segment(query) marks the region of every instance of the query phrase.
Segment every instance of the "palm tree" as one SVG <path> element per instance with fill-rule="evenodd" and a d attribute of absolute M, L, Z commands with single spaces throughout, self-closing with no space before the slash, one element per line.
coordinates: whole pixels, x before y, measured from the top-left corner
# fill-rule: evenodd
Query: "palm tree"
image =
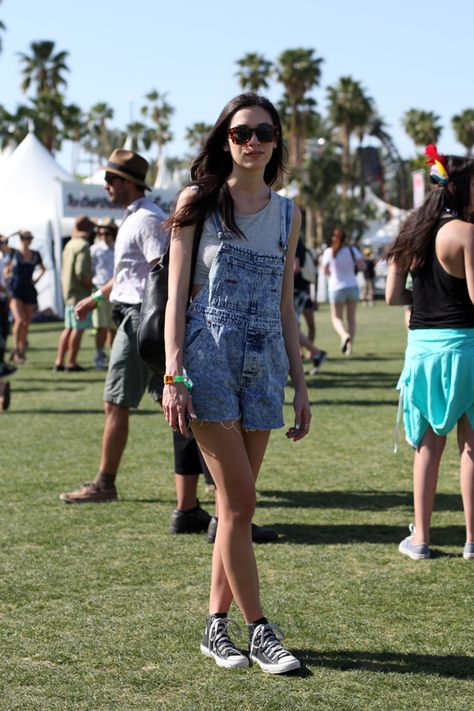
<path fill-rule="evenodd" d="M 153 139 L 157 146 L 157 164 L 160 164 L 162 149 L 165 144 L 172 140 L 173 135 L 170 129 L 170 119 L 175 110 L 166 100 L 166 94 L 160 94 L 157 90 L 153 90 L 144 96 L 150 104 L 144 105 L 141 109 L 142 116 L 150 119 L 153 124 Z"/>
<path fill-rule="evenodd" d="M 93 140 L 93 150 L 90 144 L 88 150 L 98 156 L 104 162 L 111 151 L 107 121 L 114 117 L 114 110 L 105 102 L 99 102 L 92 106 L 86 116 L 86 121 L 89 132 L 89 145 Z"/>
<path fill-rule="evenodd" d="M 200 152 L 203 147 L 208 136 L 212 128 L 213 125 L 202 122 L 197 122 L 186 128 L 185 139 L 194 153 Z"/>
<path fill-rule="evenodd" d="M 415 147 L 420 148 L 425 146 L 431 143 L 436 144 L 442 132 L 443 128 L 440 124 L 440 117 L 432 112 L 411 108 L 404 113 L 402 119 L 402 125 L 409 137 L 413 140 Z"/>
<path fill-rule="evenodd" d="M 350 179 L 350 142 L 352 134 L 357 130 L 365 129 L 374 111 L 373 102 L 366 94 L 360 83 L 349 76 L 345 76 L 340 78 L 335 86 L 327 88 L 328 108 L 329 120 L 333 127 L 340 130 L 343 154 L 342 155 L 342 168 L 343 172 L 342 185 L 342 195 L 344 199 L 347 195 Z"/>
<path fill-rule="evenodd" d="M 315 217 L 316 227 L 315 231 L 316 243 L 321 244 L 323 240 L 323 231 L 326 220 L 326 206 L 331 196 L 335 194 L 336 189 L 341 179 L 341 164 L 340 157 L 336 152 L 333 144 L 322 136 L 313 146 L 309 148 L 305 165 L 304 178 L 300 187 L 303 204 L 305 208 L 307 230 L 306 243 L 314 243 L 312 225 Z"/>
<path fill-rule="evenodd" d="M 304 124 L 298 124 L 298 116 L 300 107 L 308 101 L 307 95 L 313 88 L 319 84 L 321 77 L 321 68 L 322 58 L 314 56 L 314 49 L 295 48 L 286 50 L 278 56 L 275 71 L 277 79 L 284 86 L 289 109 L 289 167 L 295 169 L 301 164 L 303 155 L 305 134 L 304 129 Z"/>
<path fill-rule="evenodd" d="M 272 65 L 270 61 L 266 60 L 264 56 L 255 52 L 251 52 L 246 54 L 236 62 L 240 69 L 236 73 L 240 86 L 243 90 L 247 90 L 257 92 L 262 89 L 267 89 L 269 85 L 268 80 L 271 73 Z"/>
<path fill-rule="evenodd" d="M 471 158 L 472 156 L 472 149 L 474 145 L 474 109 L 465 109 L 462 113 L 452 117 L 452 124 L 456 139 L 460 143 L 466 148 L 466 155 Z"/>
<path fill-rule="evenodd" d="M 31 42 L 31 54 L 19 53 L 20 60 L 23 65 L 22 73 L 23 79 L 21 86 L 22 90 L 26 93 L 32 84 L 36 84 L 36 95 L 44 94 L 57 95 L 61 86 L 66 86 L 67 83 L 64 77 L 64 73 L 70 71 L 65 61 L 68 55 L 68 51 L 61 51 L 54 54 L 55 43 L 52 41 Z"/>

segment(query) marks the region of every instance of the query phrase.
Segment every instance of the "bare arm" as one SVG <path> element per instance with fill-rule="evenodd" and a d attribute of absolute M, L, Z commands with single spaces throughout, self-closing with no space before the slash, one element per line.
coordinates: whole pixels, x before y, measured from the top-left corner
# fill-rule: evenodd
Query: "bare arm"
<path fill-rule="evenodd" d="M 98 301 L 91 296 L 88 296 L 78 302 L 75 307 L 74 311 L 75 315 L 78 320 L 84 320 L 88 314 L 96 308 Z M 113 286 L 113 277 L 97 291 L 101 291 L 105 299 L 108 300 Z"/>
<path fill-rule="evenodd" d="M 289 361 L 290 376 L 295 390 L 294 402 L 295 418 L 294 426 L 287 433 L 287 437 L 296 441 L 308 434 L 311 417 L 310 407 L 305 379 L 299 349 L 299 335 L 294 308 L 293 297 L 294 286 L 293 281 L 293 272 L 298 235 L 301 224 L 301 215 L 299 210 L 295 207 L 284 271 L 281 305 L 281 315 L 283 335 L 286 350 Z"/>
<path fill-rule="evenodd" d="M 172 230 L 169 257 L 168 297 L 165 318 L 166 375 L 183 375 L 183 349 L 187 306 L 195 225 Z M 189 436 L 186 419 L 195 417 L 190 392 L 182 382 L 170 385 L 165 385 L 163 393 L 163 411 L 170 426 L 174 429 L 179 429 L 183 435 Z M 178 212 L 189 198 L 189 192 L 184 191 L 178 199 L 177 210 Z"/>
<path fill-rule="evenodd" d="M 474 226 L 469 224 L 469 228 L 466 232 L 463 248 L 464 256 L 464 262 L 466 279 L 469 296 L 474 305 Z"/>
<path fill-rule="evenodd" d="M 39 264 L 37 268 L 39 271 L 39 273 L 37 277 L 33 280 L 33 284 L 36 284 L 41 278 L 44 274 L 46 270 L 42 262 L 41 264 Z"/>
<path fill-rule="evenodd" d="M 389 265 L 387 274 L 385 294 L 386 303 L 389 305 L 411 305 L 413 302 L 413 298 L 412 291 L 406 288 L 407 273 L 397 267 L 396 263 L 391 262 Z"/>

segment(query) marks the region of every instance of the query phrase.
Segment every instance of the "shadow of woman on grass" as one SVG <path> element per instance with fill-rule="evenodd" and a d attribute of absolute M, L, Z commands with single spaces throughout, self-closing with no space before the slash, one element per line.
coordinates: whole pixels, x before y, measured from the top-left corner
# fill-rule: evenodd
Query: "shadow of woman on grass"
<path fill-rule="evenodd" d="M 302 673 L 306 674 L 307 665 L 314 667 L 323 667 L 343 671 L 365 671 L 378 673 L 420 674 L 446 677 L 474 681 L 474 660 L 473 656 L 449 655 L 436 655 L 409 653 L 385 652 L 373 652 L 346 650 L 338 650 L 317 652 L 306 649 L 297 650 L 293 649 L 293 653 L 301 659 L 303 664 Z"/>

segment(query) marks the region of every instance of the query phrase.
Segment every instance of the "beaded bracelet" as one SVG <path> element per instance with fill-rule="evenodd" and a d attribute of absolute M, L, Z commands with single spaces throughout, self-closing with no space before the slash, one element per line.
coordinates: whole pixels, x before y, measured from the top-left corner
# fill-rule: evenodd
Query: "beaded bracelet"
<path fill-rule="evenodd" d="M 164 375 L 163 379 L 164 385 L 170 385 L 178 383 L 183 383 L 189 391 L 194 386 L 190 378 L 186 375 Z"/>

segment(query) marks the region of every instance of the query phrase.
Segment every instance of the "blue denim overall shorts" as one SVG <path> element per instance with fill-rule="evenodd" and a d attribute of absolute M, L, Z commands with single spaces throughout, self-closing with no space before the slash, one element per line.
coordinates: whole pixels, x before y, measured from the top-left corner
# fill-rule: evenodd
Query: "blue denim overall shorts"
<path fill-rule="evenodd" d="M 210 269 L 208 282 L 188 307 L 183 359 L 183 365 L 193 384 L 191 395 L 195 412 L 199 420 L 211 422 L 240 421 L 242 428 L 249 430 L 269 430 L 283 426 L 284 389 L 288 378 L 289 364 L 283 340 L 280 310 L 282 280 L 293 207 L 291 200 L 281 199 L 280 233 L 277 237 L 281 254 L 263 254 L 243 247 L 228 233 L 224 233 L 219 217 L 215 214 L 213 220 L 219 237 L 222 241 Z"/>

